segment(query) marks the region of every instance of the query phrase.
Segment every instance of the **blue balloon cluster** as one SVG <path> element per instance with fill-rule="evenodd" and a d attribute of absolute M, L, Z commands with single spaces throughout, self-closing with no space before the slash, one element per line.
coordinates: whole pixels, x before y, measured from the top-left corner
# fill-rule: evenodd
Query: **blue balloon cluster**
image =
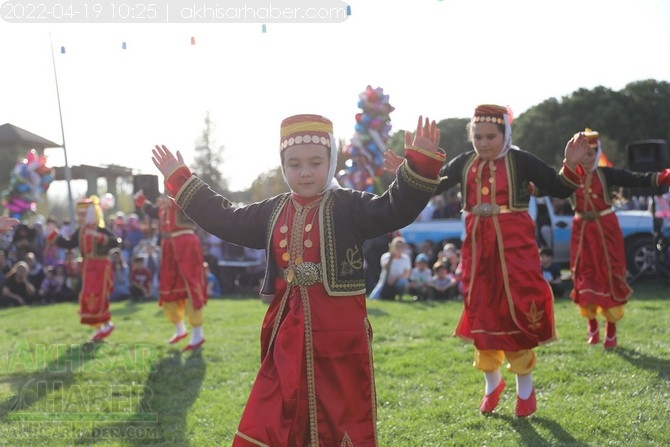
<path fill-rule="evenodd" d="M 355 127 L 355 133 L 349 145 L 344 149 L 344 153 L 348 158 L 345 162 L 346 168 L 338 173 L 338 179 L 342 186 L 362 191 L 375 192 L 378 177 L 383 171 L 384 160 L 383 154 L 387 149 L 386 145 L 391 127 L 389 114 L 395 109 L 389 104 L 389 95 L 385 95 L 382 87 L 374 88 L 367 86 L 364 92 L 360 93 L 358 107 L 363 111 L 355 115 L 356 122 Z"/>

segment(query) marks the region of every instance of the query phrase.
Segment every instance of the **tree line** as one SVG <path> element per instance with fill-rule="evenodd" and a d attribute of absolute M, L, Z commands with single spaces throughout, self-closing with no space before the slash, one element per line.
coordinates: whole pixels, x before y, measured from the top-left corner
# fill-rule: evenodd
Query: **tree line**
<path fill-rule="evenodd" d="M 670 83 L 651 79 L 629 83 L 622 90 L 614 90 L 601 86 L 590 89 L 579 89 L 565 97 L 548 99 L 530 108 L 513 120 L 513 144 L 533 153 L 557 169 L 561 166 L 566 141 L 575 133 L 588 128 L 599 132 L 602 147 L 607 157 L 615 167 L 626 168 L 626 146 L 633 141 L 648 139 L 661 139 L 670 141 Z M 260 200 L 287 190 L 279 167 L 260 175 L 246 191 L 235 192 L 225 191 L 225 177 L 219 176 L 222 192 L 231 194 L 233 200 L 246 202 Z M 467 138 L 466 127 L 470 117 L 441 119 L 438 123 L 441 134 L 440 146 L 446 150 L 448 160 L 473 148 Z M 388 148 L 401 155 L 404 149 L 404 130 L 399 130 L 389 136 Z M 211 158 L 207 156 L 200 159 L 205 163 L 197 163 L 193 168 L 195 173 L 208 172 L 207 177 L 213 180 Z M 211 131 L 211 124 L 207 116 L 205 132 L 195 152 L 212 151 L 207 136 Z M 381 183 L 384 188 L 394 179 L 393 175 L 381 173 Z M 339 169 L 344 168 L 344 158 L 341 154 L 338 161 Z M 340 155 L 345 142 L 340 141 Z"/>

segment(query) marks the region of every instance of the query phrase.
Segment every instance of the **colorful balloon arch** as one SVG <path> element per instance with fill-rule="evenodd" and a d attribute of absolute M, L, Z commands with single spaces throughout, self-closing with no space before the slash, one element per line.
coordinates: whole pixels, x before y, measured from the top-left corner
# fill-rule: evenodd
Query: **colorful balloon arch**
<path fill-rule="evenodd" d="M 389 95 L 385 95 L 382 87 L 374 88 L 367 86 L 364 92 L 360 92 L 358 106 L 363 111 L 355 115 L 356 122 L 355 133 L 350 142 L 344 149 L 344 154 L 348 157 L 345 163 L 345 168 L 338 173 L 337 178 L 342 186 L 363 191 L 380 193 L 379 177 L 383 170 L 384 161 L 383 157 L 391 128 L 390 119 L 390 114 L 394 109 L 389 102 Z"/>
<path fill-rule="evenodd" d="M 50 168 L 46 166 L 46 157 L 38 155 L 36 149 L 31 149 L 26 155 L 26 157 L 15 165 L 10 173 L 10 181 L 8 189 L 2 192 L 1 197 L 2 204 L 7 210 L 10 217 L 21 219 L 35 213 L 36 209 L 37 203 L 44 201 L 44 195 L 54 178 L 54 171 Z"/>

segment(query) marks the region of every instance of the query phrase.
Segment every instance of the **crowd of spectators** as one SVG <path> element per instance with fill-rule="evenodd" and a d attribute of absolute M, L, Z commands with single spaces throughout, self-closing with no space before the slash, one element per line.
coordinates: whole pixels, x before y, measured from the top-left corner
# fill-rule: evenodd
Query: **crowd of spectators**
<path fill-rule="evenodd" d="M 76 228 L 67 220 L 59 223 L 54 217 L 47 218 L 38 215 L 28 222 L 22 222 L 13 229 L 0 235 L 0 307 L 23 305 L 39 305 L 64 302 L 77 302 L 81 280 L 80 273 L 81 258 L 78 250 L 66 250 L 47 242 L 47 235 L 55 229 L 68 238 Z M 120 247 L 111 251 L 110 256 L 114 269 L 114 289 L 109 301 L 116 302 L 127 300 L 142 301 L 157 301 L 159 296 L 160 238 L 157 220 L 135 214 L 118 212 L 107 217 L 105 226 L 120 239 Z M 207 275 L 212 298 L 218 298 L 240 287 L 255 289 L 262 278 L 265 262 L 264 251 L 246 249 L 228 244 L 200 230 L 198 234 L 202 243 L 206 261 L 203 270 Z M 227 268 L 225 260 L 233 260 L 244 266 Z"/>

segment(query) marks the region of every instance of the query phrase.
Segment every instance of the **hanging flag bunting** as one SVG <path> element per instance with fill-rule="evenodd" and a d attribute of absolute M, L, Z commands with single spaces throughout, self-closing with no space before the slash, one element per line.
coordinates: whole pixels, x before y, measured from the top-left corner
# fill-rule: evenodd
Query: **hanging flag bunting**
<path fill-rule="evenodd" d="M 61 46 L 60 52 L 61 54 L 65 54 L 65 47 L 63 46 Z"/>
<path fill-rule="evenodd" d="M 262 27 L 262 33 L 266 33 L 266 24 L 263 24 Z"/>
<path fill-rule="evenodd" d="M 191 45 L 195 45 L 195 37 L 192 36 L 190 40 Z"/>
<path fill-rule="evenodd" d="M 122 49 L 125 50 L 126 50 L 127 46 L 125 41 L 123 42 L 122 43 Z"/>

